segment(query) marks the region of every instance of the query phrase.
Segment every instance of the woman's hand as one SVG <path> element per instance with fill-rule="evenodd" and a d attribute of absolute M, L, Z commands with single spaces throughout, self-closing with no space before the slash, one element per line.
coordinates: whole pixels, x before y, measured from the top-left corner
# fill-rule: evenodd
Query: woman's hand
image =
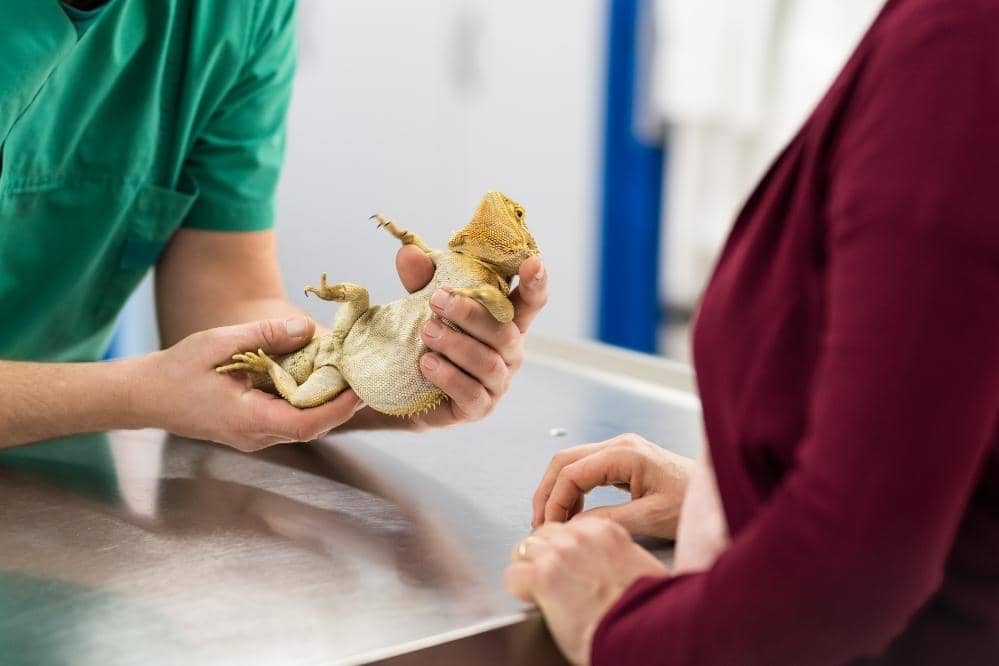
<path fill-rule="evenodd" d="M 481 419 L 490 414 L 509 387 L 512 378 L 522 365 L 524 357 L 524 336 L 531 322 L 547 302 L 547 276 L 540 258 L 532 257 L 521 265 L 518 287 L 509 294 L 515 310 L 513 323 L 500 324 L 479 304 L 471 299 L 439 290 L 432 296 L 431 307 L 436 313 L 455 323 L 462 331 L 454 331 L 436 321 L 430 321 L 424 326 L 421 337 L 430 350 L 420 360 L 421 371 L 428 380 L 443 390 L 451 398 L 429 413 L 414 417 L 418 426 L 441 426 Z M 414 246 L 401 248 L 397 256 L 397 269 L 404 285 L 410 292 L 425 286 L 433 275 L 434 268 L 428 257 Z"/>
<path fill-rule="evenodd" d="M 639 578 L 647 576 L 668 576 L 667 568 L 633 541 L 623 527 L 604 518 L 582 517 L 569 523 L 544 525 L 516 546 L 511 554 L 512 562 L 506 572 L 505 581 L 510 592 L 524 601 L 536 604 L 544 616 L 556 644 L 571 663 L 580 665 L 589 663 L 593 636 L 601 619 L 624 591 Z"/>
<path fill-rule="evenodd" d="M 634 434 L 624 434 L 604 442 L 579 446 L 561 451 L 553 457 L 534 495 L 532 526 L 537 527 L 545 523 L 568 521 L 583 510 L 585 494 L 599 486 L 613 485 L 631 492 L 632 501 L 620 505 L 590 509 L 586 514 L 610 518 L 632 533 L 674 539 L 683 500 L 694 461 L 670 452 Z"/>
<path fill-rule="evenodd" d="M 274 319 L 212 329 L 190 335 L 169 348 L 140 359 L 140 381 L 136 383 L 135 408 L 142 413 L 144 424 L 165 429 L 183 436 L 219 442 L 247 452 L 286 442 L 311 441 L 350 419 L 356 411 L 364 406 L 354 392 L 348 389 L 333 400 L 315 408 L 299 410 L 280 398 L 250 387 L 245 374 L 226 375 L 215 373 L 214 368 L 238 352 L 261 348 L 270 353 L 283 354 L 298 350 L 312 339 L 316 325 L 306 317 L 295 317 L 287 320 Z"/>

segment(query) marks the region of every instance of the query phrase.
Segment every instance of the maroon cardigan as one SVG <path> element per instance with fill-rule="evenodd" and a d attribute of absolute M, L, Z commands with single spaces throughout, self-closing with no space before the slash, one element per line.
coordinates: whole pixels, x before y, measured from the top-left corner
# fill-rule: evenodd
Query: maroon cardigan
<path fill-rule="evenodd" d="M 701 306 L 693 344 L 706 428 L 732 543 L 708 572 L 636 582 L 606 615 L 594 636 L 594 665 L 703 664 L 840 664 L 866 658 L 877 664 L 999 664 L 999 3 L 995 0 L 890 0 L 824 99 L 765 177 L 741 213 Z"/>

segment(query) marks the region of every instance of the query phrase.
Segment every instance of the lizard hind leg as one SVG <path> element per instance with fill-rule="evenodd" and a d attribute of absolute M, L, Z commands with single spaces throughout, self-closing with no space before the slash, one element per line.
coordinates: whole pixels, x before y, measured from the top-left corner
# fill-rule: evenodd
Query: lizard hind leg
<path fill-rule="evenodd" d="M 268 363 L 253 360 L 245 354 L 238 354 L 233 356 L 234 363 L 217 367 L 217 372 L 224 373 L 238 371 L 245 371 L 249 373 L 252 387 L 258 389 L 274 393 L 278 392 L 270 376 Z M 317 338 L 301 349 L 296 352 L 277 358 L 276 362 L 300 384 L 306 380 L 312 371 L 321 340 Z"/>
<path fill-rule="evenodd" d="M 296 388 L 287 399 L 294 406 L 300 408 L 308 408 L 320 405 L 331 400 L 345 390 L 349 386 L 337 368 L 330 366 L 322 366 L 313 371 L 307 380 Z"/>
<path fill-rule="evenodd" d="M 236 354 L 231 358 L 236 362 L 216 368 L 216 372 L 223 373 L 235 371 L 246 371 L 254 375 L 267 375 L 273 383 L 273 386 L 282 397 L 290 401 L 290 397 L 296 389 L 298 384 L 294 376 L 267 355 L 261 348 L 256 352 L 247 352 Z M 255 380 L 255 386 L 267 383 Z"/>
<path fill-rule="evenodd" d="M 469 297 L 478 302 L 500 323 L 507 323 L 512 321 L 514 316 L 514 307 L 508 297 L 495 287 L 487 286 L 468 288 L 453 288 L 449 290 L 453 293 Z"/>
<path fill-rule="evenodd" d="M 320 338 L 315 338 L 305 347 L 296 352 L 274 359 L 277 363 L 293 377 L 298 384 L 303 383 L 312 372 L 317 355 L 320 349 Z M 252 374 L 252 384 L 254 388 L 276 392 L 273 382 L 268 374 Z"/>
<path fill-rule="evenodd" d="M 320 405 L 330 400 L 347 388 L 347 383 L 339 371 L 333 366 L 321 366 L 312 371 L 302 384 L 298 384 L 294 376 L 267 355 L 262 349 L 255 352 L 249 352 L 238 354 L 232 357 L 239 362 L 232 364 L 232 370 L 244 370 L 256 373 L 266 372 L 270 377 L 278 393 L 293 406 L 300 408 L 308 408 Z M 220 373 L 230 371 L 229 367 L 217 369 Z"/>

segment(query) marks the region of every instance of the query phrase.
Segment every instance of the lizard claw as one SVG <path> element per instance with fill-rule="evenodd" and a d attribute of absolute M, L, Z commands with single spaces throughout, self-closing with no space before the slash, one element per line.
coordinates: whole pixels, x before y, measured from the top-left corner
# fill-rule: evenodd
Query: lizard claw
<path fill-rule="evenodd" d="M 324 293 L 325 295 L 329 290 L 326 273 L 322 273 L 321 276 L 320 286 L 318 289 L 308 284 L 303 291 L 307 298 L 310 292 L 325 299 Z"/>

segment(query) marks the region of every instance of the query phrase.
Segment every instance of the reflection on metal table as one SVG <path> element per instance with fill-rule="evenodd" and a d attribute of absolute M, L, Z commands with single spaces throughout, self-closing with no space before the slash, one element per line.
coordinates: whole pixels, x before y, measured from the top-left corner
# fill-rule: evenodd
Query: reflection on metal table
<path fill-rule="evenodd" d="M 6 664 L 241 663 L 532 664 L 562 663 L 537 613 L 507 594 L 501 579 L 513 545 L 530 530 L 530 499 L 540 475 L 554 451 L 632 430 L 685 455 L 695 455 L 700 445 L 699 408 L 684 371 L 665 362 L 588 345 L 538 342 L 498 410 L 483 422 L 428 433 L 366 432 L 331 436 L 316 444 L 279 446 L 253 455 L 147 430 L 74 437 L 0 452 L 0 662 Z M 602 488 L 588 496 L 588 506 L 622 501 L 623 492 Z M 665 543 L 655 551 L 668 557 Z"/>

